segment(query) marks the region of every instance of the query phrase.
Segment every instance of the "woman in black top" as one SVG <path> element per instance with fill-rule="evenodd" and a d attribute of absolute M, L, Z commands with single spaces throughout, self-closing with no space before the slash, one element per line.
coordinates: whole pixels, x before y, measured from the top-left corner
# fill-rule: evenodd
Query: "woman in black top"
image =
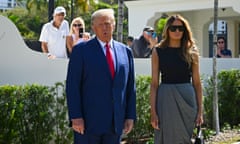
<path fill-rule="evenodd" d="M 203 122 L 202 111 L 202 91 L 199 68 L 199 55 L 197 50 L 195 47 L 195 43 L 193 39 L 189 24 L 181 15 L 174 15 L 169 17 L 164 28 L 163 37 L 162 41 L 153 49 L 152 56 L 152 78 L 150 95 L 151 113 L 151 123 L 155 131 L 154 144 L 191 144 L 191 138 L 195 124 L 200 126 Z M 160 75 L 161 77 L 161 83 L 159 84 Z"/>

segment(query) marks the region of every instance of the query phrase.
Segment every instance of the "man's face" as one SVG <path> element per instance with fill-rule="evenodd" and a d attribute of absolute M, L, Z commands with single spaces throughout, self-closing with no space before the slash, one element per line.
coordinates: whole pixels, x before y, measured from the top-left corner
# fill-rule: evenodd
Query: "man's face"
<path fill-rule="evenodd" d="M 111 40 L 113 32 L 115 28 L 115 25 L 114 18 L 113 18 L 109 16 L 103 16 L 99 17 L 96 17 L 93 22 L 92 25 L 92 29 L 96 35 L 101 41 L 105 42 L 109 42 Z"/>
<path fill-rule="evenodd" d="M 130 46 L 131 46 L 133 42 L 131 40 L 127 40 L 127 45 Z"/>
<path fill-rule="evenodd" d="M 154 33 L 154 31 L 152 30 L 148 30 L 150 31 L 145 31 L 144 30 L 143 35 L 147 42 L 148 41 L 149 42 Z"/>
<path fill-rule="evenodd" d="M 60 14 L 55 14 L 54 17 L 54 21 L 59 24 L 61 24 L 64 19 L 64 13 L 58 13 Z"/>

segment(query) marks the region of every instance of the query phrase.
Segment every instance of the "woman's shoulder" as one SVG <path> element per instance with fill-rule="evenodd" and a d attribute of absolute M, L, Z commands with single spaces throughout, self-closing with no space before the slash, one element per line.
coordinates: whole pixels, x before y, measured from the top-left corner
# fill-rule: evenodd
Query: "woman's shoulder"
<path fill-rule="evenodd" d="M 198 63 L 199 59 L 199 52 L 197 48 L 195 47 L 191 49 L 191 56 L 194 63 Z"/>
<path fill-rule="evenodd" d="M 199 56 L 199 51 L 197 47 L 193 47 L 192 49 L 191 47 L 191 54 L 194 56 Z"/>
<path fill-rule="evenodd" d="M 157 53 L 158 56 L 161 56 L 166 54 L 166 48 L 164 47 L 162 47 L 158 45 L 157 45 L 153 48 L 152 53 Z"/>

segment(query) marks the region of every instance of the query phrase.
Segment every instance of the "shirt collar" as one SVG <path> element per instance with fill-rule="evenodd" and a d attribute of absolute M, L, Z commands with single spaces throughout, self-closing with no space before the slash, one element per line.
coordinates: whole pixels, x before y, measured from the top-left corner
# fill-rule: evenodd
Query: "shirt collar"
<path fill-rule="evenodd" d="M 102 47 L 104 48 L 106 44 L 106 42 L 104 42 L 97 38 L 97 39 Z M 110 47 L 112 50 L 113 47 L 113 43 L 112 45 L 113 41 L 112 38 L 109 42 Z"/>

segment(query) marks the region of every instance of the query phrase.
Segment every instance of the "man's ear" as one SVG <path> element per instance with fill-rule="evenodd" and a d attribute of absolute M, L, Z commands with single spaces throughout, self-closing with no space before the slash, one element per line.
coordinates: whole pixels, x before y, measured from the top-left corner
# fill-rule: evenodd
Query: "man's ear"
<path fill-rule="evenodd" d="M 115 31 L 116 25 L 115 23 L 113 26 L 113 33 Z"/>
<path fill-rule="evenodd" d="M 91 25 L 91 28 L 94 33 L 95 33 L 95 29 L 93 25 Z"/>

